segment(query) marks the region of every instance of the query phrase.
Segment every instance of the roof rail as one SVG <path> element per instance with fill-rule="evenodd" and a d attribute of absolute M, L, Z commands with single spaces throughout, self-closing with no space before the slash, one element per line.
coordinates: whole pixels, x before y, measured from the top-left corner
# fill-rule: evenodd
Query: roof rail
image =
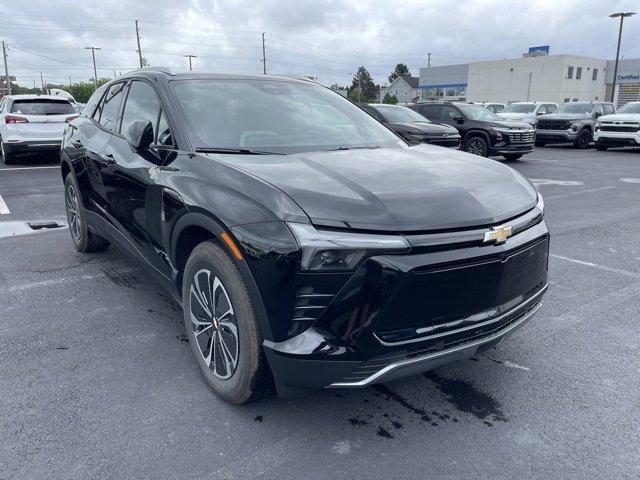
<path fill-rule="evenodd" d="M 148 67 L 144 67 L 128 71 L 127 74 L 133 73 L 144 72 L 152 72 L 154 71 L 171 75 L 175 75 L 175 71 L 169 67 L 157 66 L 153 67 L 149 66 Z"/>

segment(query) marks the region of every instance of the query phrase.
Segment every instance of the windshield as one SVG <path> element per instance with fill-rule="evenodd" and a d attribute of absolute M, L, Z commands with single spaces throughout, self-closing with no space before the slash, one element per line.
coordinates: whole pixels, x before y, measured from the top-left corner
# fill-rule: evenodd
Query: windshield
<path fill-rule="evenodd" d="M 426 123 L 430 123 L 427 119 L 413 110 L 403 106 L 385 105 L 377 105 L 372 107 L 384 116 L 388 123 L 413 123 L 417 122 Z"/>
<path fill-rule="evenodd" d="M 574 102 L 570 103 L 565 103 L 559 106 L 555 113 L 585 114 L 590 114 L 594 107 L 594 104 L 588 103 L 577 103 Z"/>
<path fill-rule="evenodd" d="M 464 115 L 473 120 L 488 121 L 503 121 L 503 119 L 483 106 L 469 105 L 458 105 L 458 107 L 464 114 Z"/>
<path fill-rule="evenodd" d="M 536 107 L 536 104 L 510 104 L 502 113 L 533 113 Z"/>
<path fill-rule="evenodd" d="M 369 147 L 396 147 L 403 145 L 395 135 L 358 107 L 337 94 L 316 84 L 254 79 L 206 79 L 202 80 L 180 80 L 171 82 L 170 87 L 179 107 L 192 145 L 196 148 L 215 148 L 257 150 L 265 152 L 283 153 Z"/>
<path fill-rule="evenodd" d="M 32 100 L 14 100 L 10 113 L 16 113 L 26 115 L 59 115 L 74 114 L 76 112 L 72 105 L 67 101 L 40 99 L 34 99 Z"/>
<path fill-rule="evenodd" d="M 626 104 L 617 111 L 617 113 L 638 114 L 640 114 L 640 103 L 629 103 L 627 104 Z"/>

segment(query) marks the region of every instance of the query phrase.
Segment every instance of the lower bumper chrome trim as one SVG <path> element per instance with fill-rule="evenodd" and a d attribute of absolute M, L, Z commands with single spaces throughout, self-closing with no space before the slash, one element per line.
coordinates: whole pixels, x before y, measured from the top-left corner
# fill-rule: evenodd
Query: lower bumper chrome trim
<path fill-rule="evenodd" d="M 452 359 L 458 359 L 468 358 L 475 355 L 479 347 L 501 339 L 512 332 L 530 319 L 541 307 L 543 303 L 538 303 L 528 312 L 514 323 L 491 335 L 444 350 L 427 354 L 419 357 L 405 359 L 388 365 L 375 373 L 364 379 L 356 382 L 337 382 L 328 386 L 328 388 L 351 388 L 364 387 L 374 383 L 379 383 L 385 380 L 389 380 L 402 377 L 394 374 L 401 369 L 409 370 L 412 366 L 416 371 L 420 370 L 425 371 L 429 370 L 449 361 L 449 357 L 455 357 Z"/>

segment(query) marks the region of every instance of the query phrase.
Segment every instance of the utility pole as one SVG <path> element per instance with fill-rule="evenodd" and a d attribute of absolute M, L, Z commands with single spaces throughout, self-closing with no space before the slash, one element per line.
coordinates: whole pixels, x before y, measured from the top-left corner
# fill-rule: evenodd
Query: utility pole
<path fill-rule="evenodd" d="M 8 67 L 6 50 L 6 46 L 4 41 L 2 41 L 2 45 L 4 61 L 5 73 L 5 80 L 6 86 L 8 90 L 8 94 L 11 95 L 11 85 Z"/>
<path fill-rule="evenodd" d="M 140 68 L 144 67 L 143 66 L 142 54 L 141 49 L 140 39 L 139 26 L 139 20 L 137 19 L 136 18 L 135 23 L 137 45 L 138 49 L 137 50 L 139 56 L 139 60 Z"/>
<path fill-rule="evenodd" d="M 621 38 L 623 25 L 623 21 L 625 17 L 630 17 L 636 13 L 632 12 L 618 12 L 613 14 L 609 15 L 610 18 L 620 17 L 620 22 L 618 39 L 616 57 L 614 67 L 614 71 L 612 88 L 611 95 L 611 102 L 614 102 L 617 76 L 619 56 L 621 43 Z"/>
<path fill-rule="evenodd" d="M 42 72 L 40 72 L 41 83 L 42 87 L 42 92 L 43 94 L 47 94 L 45 87 L 43 76 Z"/>
<path fill-rule="evenodd" d="M 189 70 L 192 71 L 192 58 L 197 58 L 197 56 L 189 54 L 188 55 L 184 55 L 182 56 L 189 59 Z"/>
<path fill-rule="evenodd" d="M 72 84 L 72 80 L 70 76 L 69 77 L 69 86 L 73 85 Z"/>
<path fill-rule="evenodd" d="M 429 51 L 428 56 L 427 67 L 430 67 L 431 65 L 431 54 Z"/>
<path fill-rule="evenodd" d="M 85 47 L 85 49 L 90 49 L 92 52 L 93 65 L 94 73 L 94 86 L 96 90 L 98 88 L 97 79 L 97 73 L 95 55 L 95 51 L 97 50 L 101 50 L 101 48 L 91 46 L 89 47 Z"/>
<path fill-rule="evenodd" d="M 266 55 L 265 38 L 265 34 L 263 31 L 262 36 L 262 50 L 263 56 L 262 60 L 263 66 L 263 74 L 266 75 Z"/>

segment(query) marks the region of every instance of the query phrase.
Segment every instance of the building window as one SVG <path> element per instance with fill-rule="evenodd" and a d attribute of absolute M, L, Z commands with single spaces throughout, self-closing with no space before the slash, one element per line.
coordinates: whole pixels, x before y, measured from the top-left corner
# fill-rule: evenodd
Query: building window
<path fill-rule="evenodd" d="M 573 77 L 573 72 L 574 68 L 573 66 L 569 66 L 568 68 L 567 77 L 568 79 L 572 79 Z"/>
<path fill-rule="evenodd" d="M 571 100 L 569 98 L 564 98 L 564 103 L 567 103 Z"/>
<path fill-rule="evenodd" d="M 595 81 L 597 80 L 598 73 L 598 69 L 596 68 L 594 68 L 592 72 L 592 80 Z"/>
<path fill-rule="evenodd" d="M 574 102 L 578 102 L 578 98 L 573 98 L 572 102 L 573 101 Z"/>
<path fill-rule="evenodd" d="M 582 69 L 582 67 L 577 67 L 576 72 L 576 78 L 577 80 L 581 79 Z"/>

